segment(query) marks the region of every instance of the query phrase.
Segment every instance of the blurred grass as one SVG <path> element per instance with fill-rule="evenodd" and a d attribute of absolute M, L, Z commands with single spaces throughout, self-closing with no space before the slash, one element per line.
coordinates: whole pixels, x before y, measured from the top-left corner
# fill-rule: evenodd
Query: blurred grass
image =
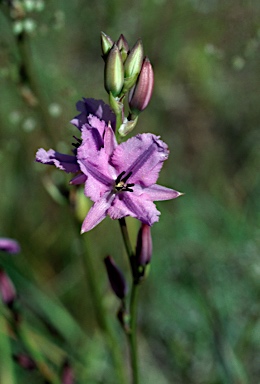
<path fill-rule="evenodd" d="M 258 1 L 146 1 L 127 3 L 116 1 L 55 1 L 45 3 L 43 11 L 27 14 L 35 23 L 35 30 L 27 35 L 25 45 L 20 46 L 13 32 L 13 25 L 4 14 L 5 6 L 1 3 L 0 24 L 0 158 L 1 162 L 0 235 L 16 238 L 22 245 L 22 255 L 11 259 L 3 255 L 2 262 L 12 276 L 23 304 L 33 294 L 32 306 L 34 310 L 53 300 L 61 305 L 57 319 L 72 315 L 88 339 L 85 347 L 86 369 L 76 371 L 90 383 L 98 383 L 108 377 L 115 381 L 107 351 L 96 327 L 90 295 L 85 284 L 78 249 L 79 233 L 72 220 L 70 207 L 53 200 L 44 186 L 52 180 L 66 190 L 69 177 L 53 169 L 34 163 L 35 152 L 40 147 L 53 147 L 69 153 L 71 137 L 75 132 L 69 122 L 76 114 L 75 104 L 82 96 L 106 99 L 103 83 L 103 62 L 100 55 L 99 36 L 101 29 L 116 40 L 122 32 L 132 45 L 141 36 L 146 53 L 155 67 L 154 96 L 148 108 L 140 117 L 139 130 L 158 134 L 168 143 L 171 154 L 161 173 L 159 182 L 186 193 L 181 199 L 157 204 L 162 213 L 160 222 L 153 227 L 154 252 L 150 276 L 143 286 L 140 309 L 140 356 L 144 382 L 162 384 L 167 383 L 259 383 L 260 292 L 259 233 L 259 143 L 260 7 Z M 110 293 L 102 261 L 106 254 L 112 254 L 124 270 L 128 268 L 123 249 L 118 223 L 107 220 L 88 234 L 94 263 L 99 275 L 105 304 L 112 318 L 117 311 L 117 303 Z M 19 65 L 25 60 L 38 105 L 30 107 L 26 91 L 19 82 Z M 33 316 L 28 321 L 46 341 L 51 342 Z M 29 374 L 16 367 L 19 384 L 28 381 Z M 129 220 L 133 242 L 138 228 L 134 220 Z M 68 355 L 78 343 L 67 344 Z M 63 333 L 73 329 L 65 321 Z M 6 353 L 7 360 L 9 347 L 1 336 Z M 41 382 L 36 373 L 33 382 Z M 124 339 L 118 326 L 119 337 Z M 37 285 L 35 292 L 31 285 Z"/>

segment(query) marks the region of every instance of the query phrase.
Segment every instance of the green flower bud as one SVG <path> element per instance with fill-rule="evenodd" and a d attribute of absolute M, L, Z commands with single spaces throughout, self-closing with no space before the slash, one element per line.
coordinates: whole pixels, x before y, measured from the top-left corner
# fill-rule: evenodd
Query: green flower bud
<path fill-rule="evenodd" d="M 125 71 L 125 76 L 126 78 L 136 76 L 139 74 L 142 66 L 143 58 L 143 47 L 141 39 L 139 39 L 134 46 L 130 52 L 128 56 L 124 65 Z"/>
<path fill-rule="evenodd" d="M 108 54 L 114 43 L 112 39 L 107 35 L 103 32 L 101 32 L 101 43 L 102 57 L 105 59 Z"/>
<path fill-rule="evenodd" d="M 137 115 L 146 108 L 151 98 L 153 89 L 154 81 L 154 76 L 152 67 L 149 59 L 145 56 L 143 63 L 140 74 L 137 80 L 136 84 L 129 93 L 129 106 L 132 114 Z"/>
<path fill-rule="evenodd" d="M 109 52 L 105 63 L 105 88 L 108 93 L 110 93 L 111 92 L 114 97 L 117 97 L 121 92 L 124 82 L 124 71 L 122 59 L 120 52 L 116 44 L 115 43 Z"/>
<path fill-rule="evenodd" d="M 122 58 L 123 63 L 124 63 L 128 55 L 129 50 L 129 46 L 128 43 L 123 34 L 121 34 L 116 44 L 118 47 L 120 51 Z"/>

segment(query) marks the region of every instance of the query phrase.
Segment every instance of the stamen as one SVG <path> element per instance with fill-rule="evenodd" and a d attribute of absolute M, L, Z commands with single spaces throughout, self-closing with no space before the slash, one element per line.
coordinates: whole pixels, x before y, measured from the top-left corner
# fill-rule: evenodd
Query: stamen
<path fill-rule="evenodd" d="M 132 172 L 129 172 L 128 175 L 127 175 L 121 180 L 124 182 L 125 182 L 129 179 L 132 174 Z M 125 172 L 124 171 L 124 173 L 125 173 Z"/>
<path fill-rule="evenodd" d="M 134 189 L 130 188 L 134 186 L 134 183 L 131 183 L 127 184 L 126 182 L 132 174 L 132 172 L 129 172 L 123 179 L 122 177 L 126 172 L 124 171 L 122 172 L 121 172 L 115 181 L 115 190 L 118 192 L 125 192 L 123 191 L 133 192 L 133 190 Z"/>
<path fill-rule="evenodd" d="M 121 172 L 115 181 L 115 184 L 117 184 L 121 181 L 121 177 L 125 174 L 125 171 L 124 171 L 122 172 Z"/>
<path fill-rule="evenodd" d="M 75 136 L 72 137 L 78 142 L 76 143 L 72 143 L 72 147 L 73 145 L 76 149 L 77 148 L 82 144 L 82 139 L 80 139 Z"/>

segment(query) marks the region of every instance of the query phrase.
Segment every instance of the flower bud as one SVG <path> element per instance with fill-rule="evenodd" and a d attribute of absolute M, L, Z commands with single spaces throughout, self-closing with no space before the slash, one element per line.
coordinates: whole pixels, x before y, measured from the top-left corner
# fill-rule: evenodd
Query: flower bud
<path fill-rule="evenodd" d="M 107 256 L 104 260 L 107 272 L 107 273 L 110 283 L 112 289 L 118 298 L 122 299 L 126 296 L 127 292 L 127 285 L 124 277 L 122 272 L 121 271 L 115 263 L 115 262 L 111 256 Z"/>
<path fill-rule="evenodd" d="M 135 86 L 130 90 L 129 95 L 129 105 L 130 109 L 133 114 L 137 115 L 146 108 L 151 98 L 153 89 L 154 81 L 153 69 L 149 60 L 147 57 L 145 57 L 143 63 L 140 74 L 138 78 Z"/>
<path fill-rule="evenodd" d="M 124 71 L 122 58 L 119 50 L 116 44 L 115 43 L 109 52 L 105 63 L 105 88 L 108 93 L 110 93 L 111 92 L 114 97 L 118 96 L 120 93 L 122 89 L 124 82 Z"/>
<path fill-rule="evenodd" d="M 75 382 L 74 378 L 74 374 L 71 366 L 68 361 L 65 361 L 62 368 L 62 372 L 61 383 L 64 384 L 74 384 Z"/>
<path fill-rule="evenodd" d="M 112 39 L 107 35 L 103 32 L 101 32 L 101 43 L 102 57 L 105 59 L 107 56 L 114 43 Z"/>
<path fill-rule="evenodd" d="M 34 361 L 28 355 L 20 353 L 22 354 L 13 355 L 14 360 L 23 368 L 29 371 L 30 371 L 36 368 L 36 365 Z"/>
<path fill-rule="evenodd" d="M 136 248 L 136 263 L 140 266 L 144 266 L 148 264 L 150 262 L 152 254 L 152 245 L 151 228 L 150 226 L 146 224 L 142 224 L 140 229 L 138 233 Z"/>
<path fill-rule="evenodd" d="M 128 56 L 124 65 L 125 72 L 125 76 L 126 78 L 136 76 L 138 76 L 140 72 L 142 66 L 143 58 L 143 47 L 141 39 L 139 39 L 131 50 Z"/>
<path fill-rule="evenodd" d="M 3 303 L 9 307 L 10 308 L 11 308 L 16 298 L 16 291 L 14 286 L 11 280 L 8 275 L 7 275 L 3 269 L 0 269 L 0 294 L 2 298 Z"/>
<path fill-rule="evenodd" d="M 129 50 L 129 46 L 128 43 L 123 34 L 121 34 L 116 44 L 118 47 L 121 54 L 123 63 L 124 63 L 128 55 Z"/>

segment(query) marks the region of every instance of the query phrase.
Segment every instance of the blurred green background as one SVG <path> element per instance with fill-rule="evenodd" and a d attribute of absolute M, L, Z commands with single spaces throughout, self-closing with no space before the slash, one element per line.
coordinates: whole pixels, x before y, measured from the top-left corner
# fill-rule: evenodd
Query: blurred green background
<path fill-rule="evenodd" d="M 260 308 L 259 209 L 260 175 L 259 171 L 260 71 L 260 3 L 256 0 L 144 0 L 123 2 L 118 0 L 35 1 L 19 1 L 27 9 L 23 15 L 11 14 L 6 1 L 2 1 L 0 11 L 0 151 L 1 169 L 0 218 L 0 236 L 13 237 L 21 243 L 22 253 L 14 257 L 1 255 L 1 263 L 11 276 L 20 296 L 20 305 L 24 318 L 42 349 L 49 352 L 52 365 L 58 366 L 64 350 L 72 359 L 80 383 L 117 383 L 110 358 L 95 318 L 90 289 L 86 283 L 80 256 L 82 239 L 67 200 L 69 176 L 55 169 L 33 162 L 38 147 L 53 148 L 69 154 L 75 128 L 68 122 L 77 114 L 75 103 L 84 96 L 108 100 L 103 85 L 103 62 L 100 49 L 100 30 L 117 40 L 122 32 L 131 46 L 141 36 L 145 52 L 153 64 L 155 75 L 154 93 L 150 104 L 140 117 L 138 126 L 134 132 L 151 132 L 161 136 L 172 152 L 161 173 L 159 183 L 186 193 L 183 197 L 173 201 L 156 203 L 162 216 L 152 229 L 154 249 L 150 275 L 141 288 L 139 312 L 139 347 L 142 383 L 155 384 L 175 383 L 180 384 L 260 383 Z M 122 346 L 127 361 L 127 351 L 123 333 L 116 319 L 118 303 L 111 293 L 102 259 L 110 253 L 129 277 L 128 266 L 118 224 L 108 218 L 84 237 L 98 277 L 103 300 Z M 13 368 L 19 383 L 43 383 L 38 372 L 28 373 L 15 364 Z M 74 353 L 82 331 L 85 336 L 83 369 Z M 59 344 L 39 321 L 39 316 L 62 333 Z M 139 223 L 130 219 L 131 236 L 134 245 Z M 88 207 L 83 206 L 80 212 L 83 218 Z M 1 358 L 8 359 L 8 347 Z M 18 348 L 13 340 L 9 348 Z"/>

